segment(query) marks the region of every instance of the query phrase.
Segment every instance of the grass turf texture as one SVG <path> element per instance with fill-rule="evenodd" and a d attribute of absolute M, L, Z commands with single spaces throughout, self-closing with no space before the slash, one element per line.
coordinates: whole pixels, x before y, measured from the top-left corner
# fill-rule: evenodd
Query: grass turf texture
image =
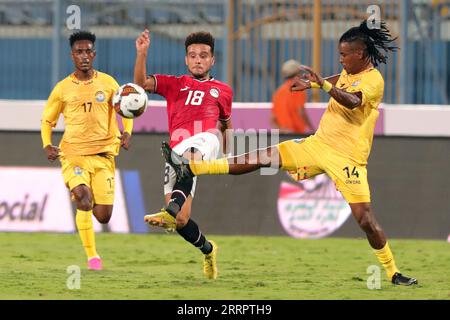
<path fill-rule="evenodd" d="M 0 233 L 0 299 L 184 299 L 217 299 L 221 300 L 248 299 L 403 299 L 450 299 L 450 274 L 448 270 L 450 265 L 449 244 L 444 241 L 414 240 L 389 240 L 397 263 L 403 274 L 419 279 L 419 285 L 414 287 L 398 287 L 388 282 L 384 271 L 381 267 L 381 290 L 371 290 L 367 289 L 368 267 L 379 264 L 365 239 L 345 239 L 329 238 L 318 240 L 302 240 L 285 237 L 229 236 L 208 236 L 219 244 L 218 258 L 219 278 L 214 281 L 207 280 L 202 273 L 202 254 L 177 235 L 141 235 L 97 234 L 97 248 L 103 259 L 104 271 L 88 271 L 84 253 L 78 235 L 71 234 L 21 233 Z M 81 269 L 81 289 L 69 290 L 66 284 L 68 277 L 67 266 L 78 265 Z"/>

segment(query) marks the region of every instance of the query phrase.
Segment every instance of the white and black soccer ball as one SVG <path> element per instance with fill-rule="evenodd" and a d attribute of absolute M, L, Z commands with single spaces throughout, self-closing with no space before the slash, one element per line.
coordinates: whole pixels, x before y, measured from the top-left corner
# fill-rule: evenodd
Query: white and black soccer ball
<path fill-rule="evenodd" d="M 133 83 L 128 83 L 119 87 L 115 94 L 114 94 L 112 103 L 114 108 L 122 117 L 129 118 L 135 118 L 140 116 L 146 111 L 148 102 L 148 98 L 146 93 L 144 89 L 138 85 Z"/>

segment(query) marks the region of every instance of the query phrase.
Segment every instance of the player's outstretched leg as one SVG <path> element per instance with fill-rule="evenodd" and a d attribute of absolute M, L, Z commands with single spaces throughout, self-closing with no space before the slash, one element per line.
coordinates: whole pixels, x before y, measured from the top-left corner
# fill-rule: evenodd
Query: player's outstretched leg
<path fill-rule="evenodd" d="M 373 249 L 376 256 L 385 269 L 388 279 L 390 279 L 393 284 L 400 285 L 410 286 L 418 283 L 417 279 L 408 277 L 401 274 L 397 267 L 392 253 L 390 247 L 383 230 L 376 220 L 371 208 L 370 203 L 350 203 L 352 213 L 360 226 L 366 234 L 369 243 Z"/>
<path fill-rule="evenodd" d="M 162 147 L 162 153 L 167 163 L 175 170 L 178 180 L 199 175 L 216 174 L 225 174 L 238 175 L 252 172 L 264 167 L 274 167 L 281 168 L 281 159 L 277 146 L 272 146 L 262 150 L 256 150 L 236 157 L 202 161 L 190 161 L 172 151 L 168 143 L 163 142 Z"/>
<path fill-rule="evenodd" d="M 176 226 L 176 218 L 191 192 L 193 187 L 194 179 L 192 176 L 185 176 L 180 179 L 177 175 L 177 179 L 172 189 L 171 195 L 166 207 L 161 209 L 158 213 L 146 215 L 144 219 L 148 224 L 164 228 L 170 232 L 174 231 Z M 170 146 L 163 142 L 162 149 L 162 153 L 174 166 L 176 161 L 181 163 L 185 158 L 179 156 L 170 149 Z M 173 153 L 174 160 L 172 157 Z"/>
<path fill-rule="evenodd" d="M 167 142 L 163 141 L 161 149 L 163 157 L 164 157 L 166 162 L 175 170 L 177 176 L 177 180 L 188 178 L 191 178 L 195 176 L 192 172 L 189 167 L 189 160 L 175 153 Z"/>

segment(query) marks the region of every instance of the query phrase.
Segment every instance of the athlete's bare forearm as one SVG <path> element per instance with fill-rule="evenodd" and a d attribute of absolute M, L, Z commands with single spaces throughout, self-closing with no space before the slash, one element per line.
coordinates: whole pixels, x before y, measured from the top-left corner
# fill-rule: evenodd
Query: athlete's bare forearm
<path fill-rule="evenodd" d="M 136 40 L 136 56 L 134 72 L 134 83 L 135 83 L 142 87 L 146 90 L 152 92 L 154 91 L 154 80 L 152 77 L 146 78 L 147 73 L 146 70 L 146 65 L 147 55 L 148 49 L 150 45 L 150 33 L 148 29 L 145 29 L 139 36 Z"/>
<path fill-rule="evenodd" d="M 362 95 L 360 92 L 352 93 L 339 89 L 334 86 L 333 86 L 331 90 L 329 92 L 330 96 L 334 98 L 338 103 L 349 109 L 353 109 L 358 107 L 361 105 L 362 101 Z"/>
<path fill-rule="evenodd" d="M 340 76 L 340 74 L 334 74 L 336 75 L 329 76 L 323 79 L 329 81 L 333 86 L 336 85 L 337 82 Z"/>
<path fill-rule="evenodd" d="M 143 53 L 138 52 L 136 56 L 136 58 L 134 70 L 134 83 L 138 84 L 139 86 L 144 87 L 146 78 L 146 61 L 147 55 Z"/>

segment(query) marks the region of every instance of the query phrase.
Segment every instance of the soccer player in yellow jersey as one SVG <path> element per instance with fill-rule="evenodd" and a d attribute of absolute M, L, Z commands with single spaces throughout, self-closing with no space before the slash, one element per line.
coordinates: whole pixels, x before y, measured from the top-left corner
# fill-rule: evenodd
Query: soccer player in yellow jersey
<path fill-rule="evenodd" d="M 372 143 L 375 124 L 379 114 L 377 109 L 383 97 L 384 83 L 382 76 L 376 68 L 378 63 L 386 63 L 387 58 L 381 51 L 393 51 L 398 49 L 390 44 L 393 40 L 383 21 L 378 29 L 369 28 L 365 20 L 360 26 L 351 28 L 341 36 L 339 42 L 340 62 L 343 67 L 341 74 L 325 80 L 309 68 L 304 69 L 309 73 L 302 78 L 297 77 L 290 90 L 298 91 L 314 88 L 321 88 L 331 96 L 327 109 L 322 118 L 317 133 L 305 139 L 296 139 L 284 142 L 261 151 L 256 151 L 232 158 L 188 163 L 186 159 L 180 157 L 173 153 L 167 144 L 163 143 L 163 153 L 167 161 L 175 170 L 178 177 L 208 174 L 241 174 L 251 172 L 263 167 L 277 166 L 288 171 L 299 181 L 325 172 L 331 178 L 350 206 L 354 217 L 367 236 L 369 242 L 380 262 L 386 270 L 388 278 L 392 283 L 399 285 L 408 285 L 417 284 L 417 280 L 403 275 L 398 270 L 384 232 L 376 220 L 371 208 L 366 166 Z"/>
<path fill-rule="evenodd" d="M 95 43 L 96 38 L 94 34 L 86 31 L 77 31 L 70 36 L 71 56 L 75 67 L 75 71 L 56 85 L 49 97 L 42 116 L 41 131 L 43 146 L 48 159 L 52 162 L 59 157 L 62 167 L 62 172 L 65 184 L 70 190 L 77 207 L 76 218 L 76 223 L 82 243 L 88 258 L 88 268 L 94 270 L 102 270 L 102 261 L 96 250 L 95 237 L 92 219 L 92 213 L 100 223 L 105 224 L 109 222 L 112 214 L 114 195 L 115 158 L 118 154 L 121 146 L 128 151 L 133 124 L 133 120 L 122 118 L 124 133 L 120 134 L 115 112 L 111 103 L 113 95 L 119 86 L 114 78 L 93 68 L 93 62 L 96 56 Z M 65 131 L 61 141 L 59 147 L 53 145 L 51 140 L 52 128 L 56 126 L 60 113 L 64 117 Z"/>

